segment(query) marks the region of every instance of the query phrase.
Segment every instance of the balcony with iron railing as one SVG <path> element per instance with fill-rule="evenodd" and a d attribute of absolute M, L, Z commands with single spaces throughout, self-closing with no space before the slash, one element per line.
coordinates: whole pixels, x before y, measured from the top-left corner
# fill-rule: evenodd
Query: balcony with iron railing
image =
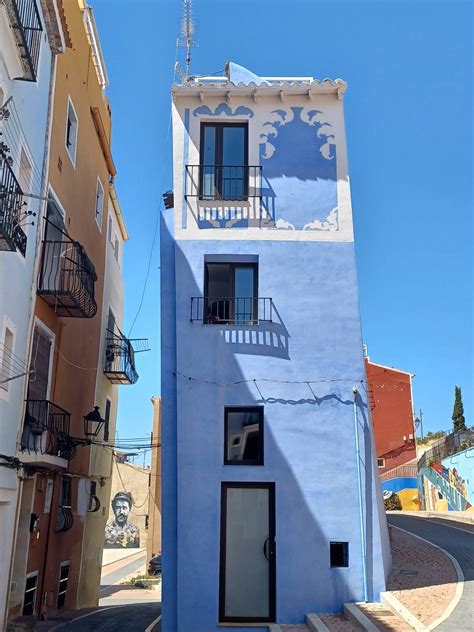
<path fill-rule="evenodd" d="M 27 399 L 22 437 L 21 442 L 22 460 L 28 463 L 39 465 L 45 464 L 65 467 L 68 460 L 72 459 L 76 452 L 76 445 L 70 434 L 70 413 L 48 400 Z"/>
<path fill-rule="evenodd" d="M 114 331 L 106 329 L 106 338 L 104 372 L 112 384 L 134 384 L 138 379 L 138 374 L 135 367 L 135 350 L 134 345 L 138 345 L 137 351 L 143 351 L 147 349 L 139 347 L 146 346 L 146 339 L 135 339 L 131 340 L 125 337 L 116 325 Z"/>
<path fill-rule="evenodd" d="M 262 322 L 273 322 L 273 302 L 272 298 L 264 297 L 191 297 L 191 305 L 190 318 L 191 322 L 195 321 L 199 321 L 205 324 L 240 325 L 256 325 Z"/>
<path fill-rule="evenodd" d="M 71 239 L 64 233 L 61 239 L 52 240 L 44 239 L 37 292 L 59 316 L 70 317 L 91 318 L 97 313 L 97 306 L 94 296 L 94 287 L 97 276 L 94 266 L 88 257 L 83 246 L 78 242 Z"/>
<path fill-rule="evenodd" d="M 458 431 L 449 434 L 437 441 L 426 451 L 423 454 L 418 461 L 418 470 L 420 471 L 424 468 L 428 467 L 435 463 L 439 462 L 449 456 L 452 456 L 473 446 L 474 446 L 474 429 L 468 429 L 464 430 Z"/>
<path fill-rule="evenodd" d="M 20 226 L 20 222 L 23 203 L 23 192 L 10 165 L 10 161 L 6 153 L 0 148 L 0 251 L 14 251 L 18 250 L 24 257 L 26 253 L 27 238 L 24 232 Z"/>
<path fill-rule="evenodd" d="M 255 198 L 261 198 L 262 192 L 262 167 L 245 165 L 186 165 L 186 176 L 185 197 L 198 199 L 205 202 L 247 202 Z"/>
<path fill-rule="evenodd" d="M 20 59 L 24 74 L 23 77 L 17 77 L 29 81 L 36 81 L 38 68 L 41 43 L 41 35 L 43 30 L 36 0 L 2 0 L 8 14 L 12 30 L 18 49 Z"/>

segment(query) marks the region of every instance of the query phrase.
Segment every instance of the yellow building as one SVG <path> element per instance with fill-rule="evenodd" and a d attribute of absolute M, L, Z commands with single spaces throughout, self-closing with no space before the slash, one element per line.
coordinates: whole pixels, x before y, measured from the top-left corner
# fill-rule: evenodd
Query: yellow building
<path fill-rule="evenodd" d="M 53 88 L 50 105 L 46 198 L 39 220 L 41 241 L 37 263 L 37 295 L 30 342 L 30 364 L 44 380 L 29 382 L 24 424 L 19 439 L 18 458 L 31 468 L 23 483 L 11 584 L 9 618 L 25 613 L 25 599 L 28 592 L 29 614 L 51 616 L 63 608 L 69 610 L 98 604 L 104 530 L 108 515 L 111 486 L 113 443 L 117 411 L 118 385 L 134 383 L 138 377 L 135 368 L 133 341 L 129 341 L 121 332 L 123 313 L 122 251 L 127 234 L 113 182 L 116 172 L 111 153 L 111 109 L 105 90 L 108 79 L 92 10 L 83 0 L 59 2 L 68 37 L 65 52 L 55 58 Z M 30 527 L 32 511 L 36 517 L 34 531 Z M 87 423 L 83 417 L 98 407 Z"/>

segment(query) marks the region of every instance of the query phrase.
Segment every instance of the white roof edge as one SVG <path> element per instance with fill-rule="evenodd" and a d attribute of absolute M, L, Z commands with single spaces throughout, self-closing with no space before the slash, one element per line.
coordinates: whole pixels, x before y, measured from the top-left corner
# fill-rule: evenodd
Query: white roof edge
<path fill-rule="evenodd" d="M 281 81 L 269 84 L 243 83 L 235 84 L 229 81 L 215 82 L 215 77 L 213 83 L 207 81 L 188 84 L 173 84 L 171 90 L 172 94 L 190 95 L 199 94 L 199 92 L 227 93 L 253 94 L 255 91 L 259 94 L 277 94 L 283 90 L 293 91 L 297 94 L 305 94 L 309 90 L 313 93 L 344 93 L 347 89 L 347 83 L 341 79 L 337 79 L 333 80 L 329 79 L 308 81 L 300 81 L 296 80 L 286 81 Z"/>
<path fill-rule="evenodd" d="M 366 359 L 371 365 L 386 369 L 396 372 L 408 375 L 412 378 L 416 375 L 410 372 L 399 369 L 385 365 L 384 365 L 371 361 L 367 356 Z"/>

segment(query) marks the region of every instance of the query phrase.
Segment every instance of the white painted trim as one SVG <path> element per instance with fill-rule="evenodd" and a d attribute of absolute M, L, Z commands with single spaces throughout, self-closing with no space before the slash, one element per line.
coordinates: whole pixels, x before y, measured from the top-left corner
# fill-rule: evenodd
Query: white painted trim
<path fill-rule="evenodd" d="M 161 613 L 157 618 L 150 623 L 145 630 L 145 632 L 151 632 L 156 624 L 160 622 L 162 617 Z"/>
<path fill-rule="evenodd" d="M 74 169 L 76 168 L 76 160 L 77 152 L 78 136 L 79 120 L 73 103 L 69 94 L 68 99 L 66 113 L 65 143 L 65 148 L 68 156 Z M 73 112 L 76 119 L 75 141 L 74 146 L 74 155 L 72 156 L 67 144 L 67 125 L 69 114 L 69 108 L 71 107 Z"/>
<path fill-rule="evenodd" d="M 458 580 L 456 586 L 455 595 L 448 607 L 443 614 L 442 616 L 425 628 L 428 630 L 432 630 L 449 617 L 457 606 L 462 596 L 464 588 L 464 582 L 465 580 L 463 572 L 457 560 L 451 554 L 441 547 L 420 536 L 395 525 L 390 525 L 390 526 L 406 533 L 438 549 L 445 554 L 452 563 L 456 571 Z M 451 525 L 445 525 L 449 527 Z"/>
<path fill-rule="evenodd" d="M 411 376 L 409 377 L 411 378 L 415 376 L 415 375 L 409 372 L 392 367 L 372 362 L 367 356 L 367 362 L 372 365 L 378 367 L 390 370 L 396 372 Z"/>
<path fill-rule="evenodd" d="M 54 359 L 54 354 L 56 337 L 53 331 L 47 327 L 36 315 L 34 319 L 33 334 L 31 340 L 31 345 L 29 353 L 29 357 L 28 366 L 29 367 L 31 363 L 31 357 L 33 352 L 34 330 L 36 326 L 44 332 L 51 342 L 50 355 L 49 361 L 48 376 L 48 382 L 46 398 L 48 400 L 50 399 L 52 378 Z"/>

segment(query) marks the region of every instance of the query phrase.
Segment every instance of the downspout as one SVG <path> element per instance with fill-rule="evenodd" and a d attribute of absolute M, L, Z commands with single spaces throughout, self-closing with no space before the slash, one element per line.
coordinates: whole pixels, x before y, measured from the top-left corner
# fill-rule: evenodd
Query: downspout
<path fill-rule="evenodd" d="M 356 400 L 358 395 L 358 391 L 357 387 L 353 387 L 354 403 L 353 401 L 354 421 L 355 442 L 356 450 L 356 459 L 357 471 L 358 489 L 359 511 L 361 545 L 362 557 L 362 573 L 364 597 L 364 601 L 368 603 L 367 570 L 367 565 L 366 560 L 367 556 L 366 547 L 366 540 L 364 520 L 363 501 L 362 476 L 360 462 L 360 453 L 359 436 L 357 410 L 357 404 Z"/>

